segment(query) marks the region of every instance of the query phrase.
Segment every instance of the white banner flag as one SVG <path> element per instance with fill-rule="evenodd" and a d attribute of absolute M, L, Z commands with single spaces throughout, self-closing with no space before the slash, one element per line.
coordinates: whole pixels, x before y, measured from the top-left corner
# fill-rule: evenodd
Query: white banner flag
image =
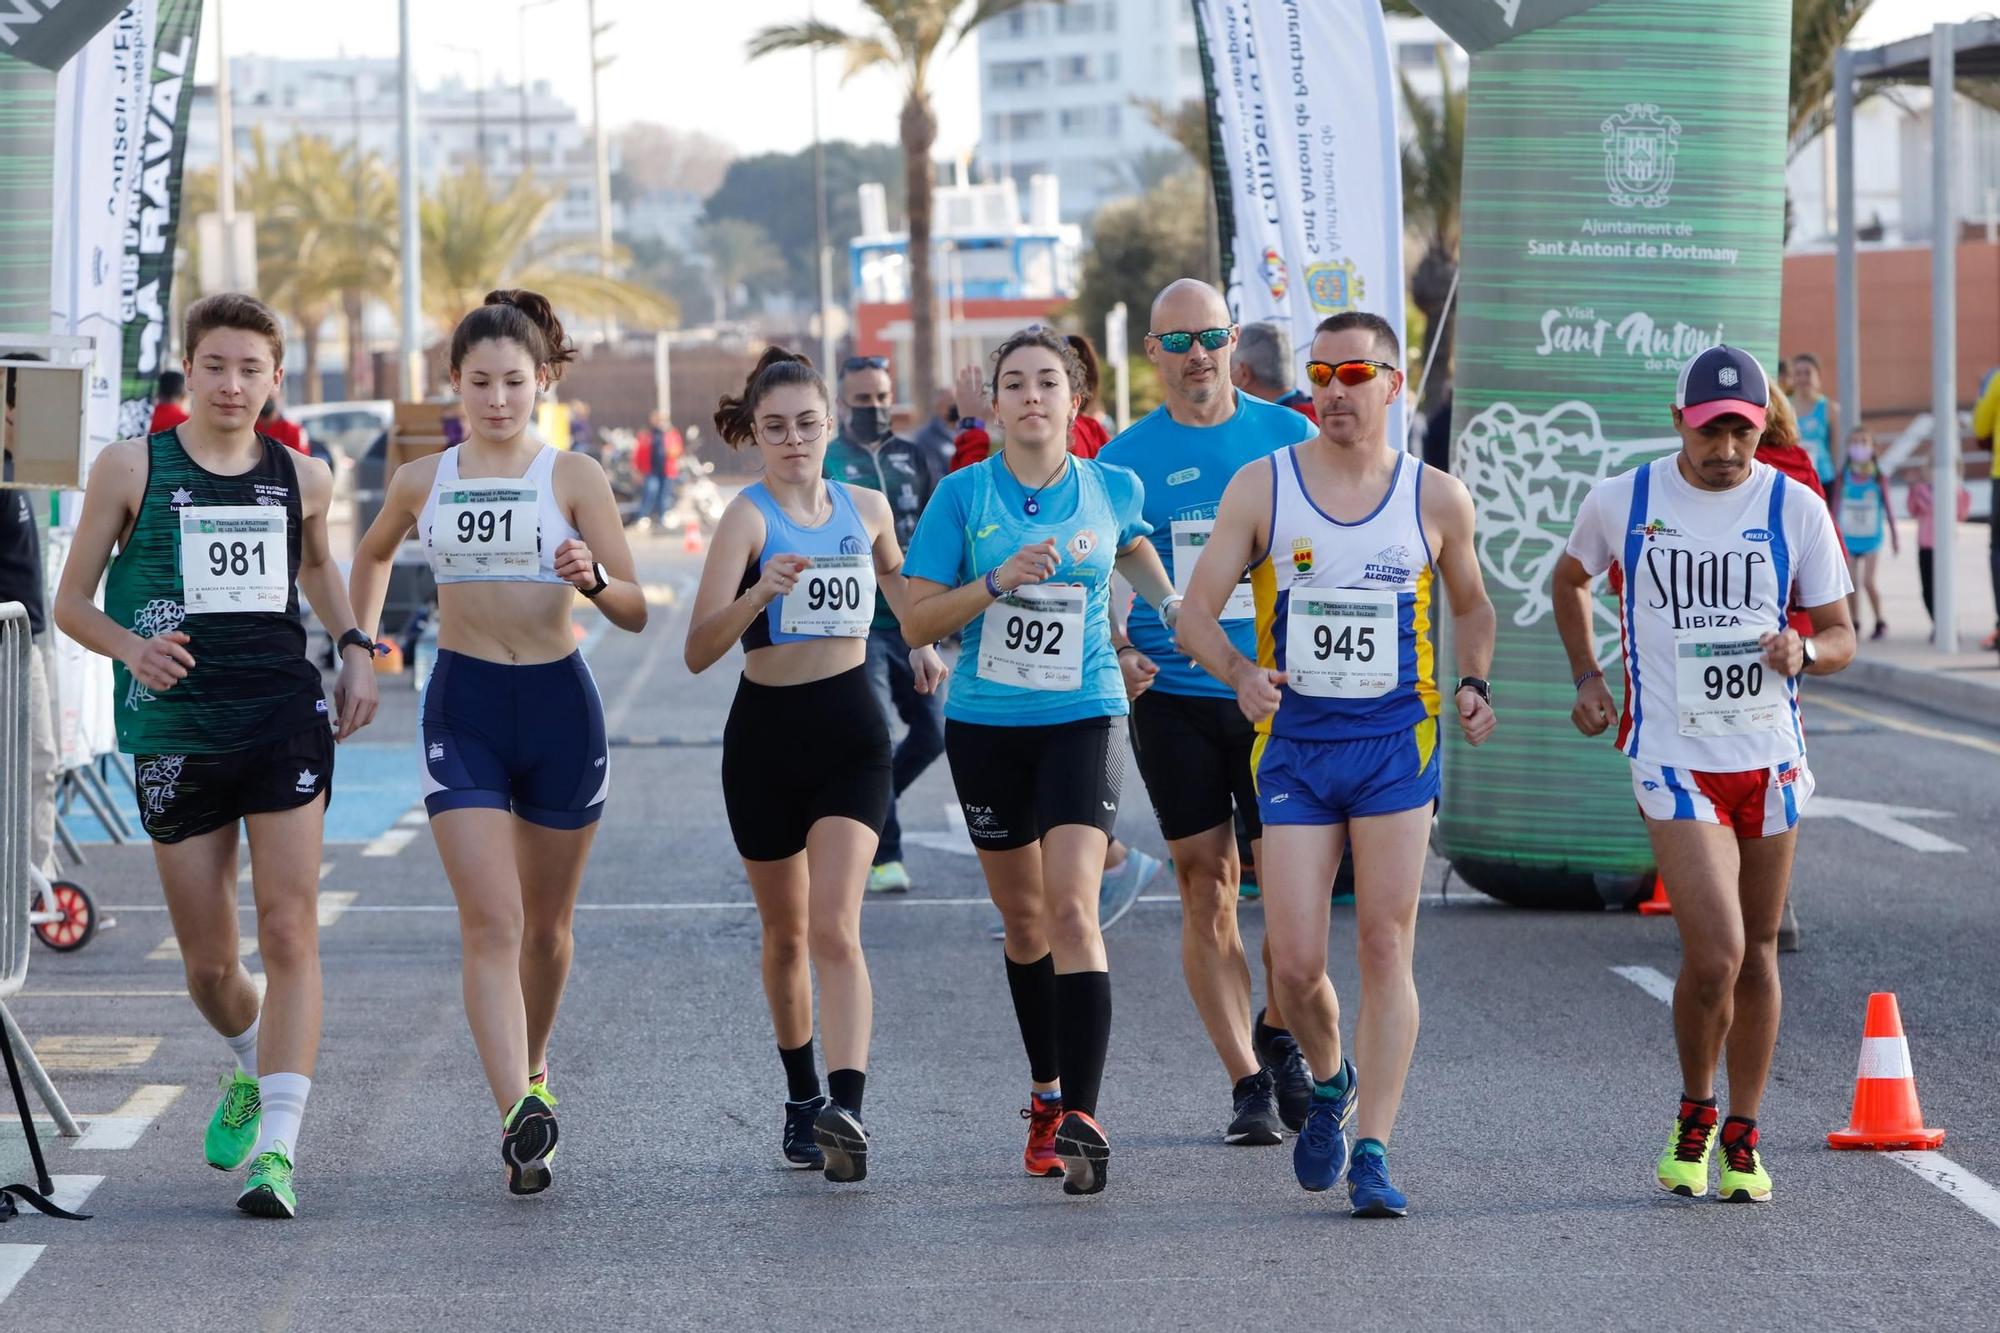
<path fill-rule="evenodd" d="M 1396 118 L 1396 90 L 1379 0 L 1194 0 L 1209 96 L 1211 134 L 1228 174 L 1216 189 L 1228 301 L 1239 323 L 1280 320 L 1291 330 L 1299 386 L 1316 325 L 1327 316 L 1358 308 L 1383 316 L 1402 338 L 1405 330 L 1400 159 Z M 1390 441 L 1402 446 L 1406 431 L 1400 404 L 1391 421 Z"/>

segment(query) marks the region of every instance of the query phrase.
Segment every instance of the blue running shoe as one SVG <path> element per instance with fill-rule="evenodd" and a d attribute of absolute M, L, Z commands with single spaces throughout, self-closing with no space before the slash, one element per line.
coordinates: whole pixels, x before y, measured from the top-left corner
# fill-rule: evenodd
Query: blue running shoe
<path fill-rule="evenodd" d="M 1295 1143 L 1294 1156 L 1295 1173 L 1302 1188 L 1312 1192 L 1321 1192 L 1332 1188 L 1341 1178 L 1348 1166 L 1349 1152 L 1346 1130 L 1355 1110 L 1357 1083 L 1355 1071 L 1350 1062 L 1343 1060 L 1342 1066 L 1347 1082 L 1346 1091 L 1339 1097 L 1326 1097 L 1316 1087 L 1305 1123 Z"/>
<path fill-rule="evenodd" d="M 1386 1167 L 1386 1156 L 1381 1144 L 1371 1139 L 1363 1139 L 1357 1145 L 1348 1170 L 1347 1181 L 1353 1216 L 1359 1218 L 1388 1218 L 1405 1216 L 1408 1208 L 1408 1198 L 1390 1183 Z"/>
<path fill-rule="evenodd" d="M 1143 891 L 1162 869 L 1162 862 L 1132 846 L 1120 866 L 1103 873 L 1099 906 L 1100 930 L 1107 930 L 1124 916 L 1136 902 Z"/>

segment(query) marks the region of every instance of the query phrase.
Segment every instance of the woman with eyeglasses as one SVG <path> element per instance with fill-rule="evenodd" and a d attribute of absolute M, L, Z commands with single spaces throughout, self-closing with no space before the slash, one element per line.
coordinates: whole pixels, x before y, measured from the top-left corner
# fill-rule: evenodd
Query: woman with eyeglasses
<path fill-rule="evenodd" d="M 911 608 L 899 616 L 908 642 L 921 645 L 963 630 L 962 670 L 946 704 L 946 751 L 971 840 L 1004 923 L 1006 970 L 1033 1082 L 1026 1166 L 1033 1175 L 1063 1174 L 1067 1194 L 1092 1194 L 1104 1188 L 1111 1148 L 1095 1116 L 1110 1032 L 1111 994 L 1097 907 L 1107 841 L 1116 817 L 1123 773 L 1119 720 L 1129 709 L 1110 634 L 1109 589 L 1114 568 L 1172 624 L 1179 599 L 1147 535 L 1141 483 L 1132 472 L 1068 453 L 1071 425 L 1086 392 L 1082 364 L 1059 332 L 1036 326 L 1009 337 L 993 356 L 992 409 L 1008 443 L 1003 453 L 946 477 L 910 541 Z"/>
<path fill-rule="evenodd" d="M 739 395 L 722 398 L 713 420 L 731 448 L 755 442 L 764 475 L 725 508 L 704 566 L 684 650 L 688 667 L 702 673 L 740 642 L 744 669 L 724 731 L 721 776 L 726 812 L 762 924 L 762 976 L 787 1084 L 780 1152 L 787 1164 L 842 1183 L 865 1179 L 869 1147 L 861 1116 L 872 1016 L 872 991 L 860 941 L 860 903 L 893 790 L 889 735 L 863 670 L 878 586 L 898 616 L 908 615 L 907 587 L 890 507 L 883 494 L 822 478 L 833 407 L 828 385 L 807 359 L 773 346 L 762 356 Z M 919 692 L 938 689 L 947 669 L 929 642 L 910 653 Z M 828 1094 L 822 1097 L 813 1054 L 812 972 L 818 975 Z"/>

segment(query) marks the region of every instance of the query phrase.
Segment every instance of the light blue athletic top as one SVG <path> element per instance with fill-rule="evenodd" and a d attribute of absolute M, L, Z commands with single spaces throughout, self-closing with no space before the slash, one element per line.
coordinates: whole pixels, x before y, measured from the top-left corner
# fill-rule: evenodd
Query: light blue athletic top
<path fill-rule="evenodd" d="M 833 516 L 817 527 L 804 527 L 788 517 L 762 482 L 752 484 L 741 493 L 756 505 L 764 519 L 767 534 L 754 566 L 746 570 L 741 591 L 756 584 L 769 557 L 781 554 L 815 556 L 867 554 L 872 550 L 866 527 L 845 485 L 828 479 L 825 483 L 833 505 Z M 760 647 L 813 640 L 824 636 L 788 633 L 781 628 L 784 598 L 774 598 L 759 621 L 754 621 L 741 640 L 746 651 Z"/>
<path fill-rule="evenodd" d="M 979 666 L 983 614 L 964 627 L 962 652 L 946 701 L 945 716 L 958 721 L 997 726 L 1032 726 L 1127 714 L 1128 706 L 1109 631 L 1108 600 L 1116 553 L 1152 530 L 1143 517 L 1144 487 L 1136 475 L 1124 468 L 1072 456 L 1064 477 L 1035 495 L 1040 511 L 1030 517 L 1022 509 L 1030 494 L 1007 470 L 999 455 L 946 476 L 927 506 L 912 537 L 904 568 L 907 575 L 953 588 L 975 582 L 1010 559 L 1022 546 L 1054 538 L 1062 559 L 1049 584 L 1082 584 L 1086 589 L 1081 687 L 1072 691 L 1040 690 L 980 677 Z"/>
<path fill-rule="evenodd" d="M 1317 428 L 1300 412 L 1238 392 L 1238 409 L 1227 421 L 1211 427 L 1190 427 L 1176 422 L 1162 405 L 1104 446 L 1099 461 L 1128 468 L 1138 475 L 1144 488 L 1144 517 L 1152 529 L 1150 537 L 1177 588 L 1185 588 L 1188 572 L 1177 569 L 1173 524 L 1214 520 L 1224 489 L 1241 466 L 1311 437 Z M 1160 668 L 1152 688 L 1167 694 L 1231 698 L 1235 692 L 1174 648 L 1173 636 L 1151 606 L 1136 600 L 1128 620 L 1128 638 Z M 1247 659 L 1256 659 L 1254 616 L 1222 621 L 1232 643 Z M 1183 541 L 1179 559 L 1191 563 L 1200 547 Z"/>

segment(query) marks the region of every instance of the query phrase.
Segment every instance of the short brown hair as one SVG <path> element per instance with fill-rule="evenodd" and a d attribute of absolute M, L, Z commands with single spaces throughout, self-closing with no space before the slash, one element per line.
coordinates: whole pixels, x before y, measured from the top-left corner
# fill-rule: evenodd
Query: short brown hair
<path fill-rule="evenodd" d="M 264 335 L 270 343 L 274 367 L 282 367 L 284 350 L 283 326 L 278 316 L 269 306 L 252 296 L 240 293 L 219 293 L 196 300 L 186 311 L 183 335 L 184 356 L 192 358 L 206 334 L 219 329 L 235 329 Z"/>

